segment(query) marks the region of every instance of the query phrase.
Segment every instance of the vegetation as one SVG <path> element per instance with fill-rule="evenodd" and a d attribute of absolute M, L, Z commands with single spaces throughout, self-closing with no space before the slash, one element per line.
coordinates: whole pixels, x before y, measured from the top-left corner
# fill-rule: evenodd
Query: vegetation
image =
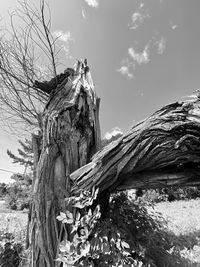
<path fill-rule="evenodd" d="M 29 208 L 29 203 L 31 199 L 32 195 L 31 188 L 31 183 L 32 181 L 31 174 L 27 175 L 15 174 L 10 178 L 12 178 L 16 181 L 14 183 L 10 184 L 7 188 L 7 193 L 5 197 L 5 202 L 7 207 L 13 210 L 21 210 Z"/>
<path fill-rule="evenodd" d="M 21 147 L 21 148 L 18 149 L 18 152 L 19 156 L 17 156 L 14 154 L 9 150 L 7 150 L 7 152 L 8 156 L 12 159 L 14 164 L 19 164 L 24 166 L 25 167 L 25 171 L 28 167 L 32 170 L 33 170 L 33 164 L 34 166 L 33 159 L 33 151 L 32 142 L 30 140 L 26 139 L 25 140 L 24 142 L 20 140 L 18 141 Z"/>
<path fill-rule="evenodd" d="M 0 199 L 5 197 L 8 191 L 7 190 L 7 185 L 4 183 L 0 183 Z"/>
<path fill-rule="evenodd" d="M 26 213 L 18 212 L 13 212 L 9 209 L 6 208 L 4 204 L 0 204 L 0 260 L 0 266 L 5 267 L 9 267 L 13 266 L 15 267 L 19 266 L 20 263 L 24 262 L 23 258 L 25 255 L 25 247 L 26 231 L 27 219 L 27 215 Z M 24 266 L 26 265 L 20 265 L 22 266 L 20 267 Z"/>
<path fill-rule="evenodd" d="M 200 196 L 200 191 L 199 187 L 194 187 L 196 186 L 190 187 L 167 187 L 169 188 L 154 189 L 140 190 L 135 194 L 145 201 L 153 202 L 156 203 L 164 201 L 165 201 L 186 200 L 199 198 Z"/>
<path fill-rule="evenodd" d="M 60 253 L 57 260 L 63 262 L 64 266 L 134 266 L 175 267 L 179 266 L 182 267 L 190 265 L 191 266 L 196 266 L 192 258 L 187 256 L 188 249 L 196 245 L 193 251 L 198 250 L 198 236 L 195 240 L 194 236 L 191 244 L 192 234 L 183 243 L 184 235 L 179 237 L 168 228 L 167 220 L 162 217 L 159 213 L 154 211 L 154 207 L 148 205 L 143 201 L 134 202 L 126 197 L 126 193 L 116 194 L 111 197 L 109 210 L 105 214 L 100 214 L 98 206 L 94 207 L 93 201 L 96 197 L 96 194 L 87 193 L 89 194 L 82 194 L 78 197 L 73 197 L 67 200 L 76 211 L 68 210 L 64 213 L 62 212 L 57 218 L 64 223 L 67 227 L 71 229 L 72 235 L 71 242 L 65 239 L 60 244 Z M 93 206 L 88 209 L 88 204 Z M 101 215 L 100 220 L 97 220 Z"/>
<path fill-rule="evenodd" d="M 189 266 L 194 267 L 199 266 L 200 262 L 199 252 L 200 250 L 200 215 L 199 211 L 200 199 L 193 200 L 168 202 L 167 201 L 158 203 L 159 204 L 149 206 L 143 199 L 139 199 L 134 203 L 132 199 L 128 199 L 125 194 L 112 196 L 110 203 L 110 209 L 106 215 L 97 223 L 95 221 L 93 231 L 88 235 L 96 242 L 99 238 L 98 247 L 95 246 L 95 250 L 100 256 L 97 260 L 100 262 L 106 259 L 112 260 L 112 257 L 119 259 L 120 253 L 116 248 L 113 254 L 106 254 L 106 245 L 111 246 L 112 243 L 106 243 L 104 236 L 110 238 L 119 231 L 123 242 L 123 238 L 128 232 L 128 241 L 124 241 L 137 252 L 131 255 L 135 261 L 142 261 L 141 266 L 149 266 L 162 266 L 177 266 L 184 267 Z M 11 249 L 15 248 L 14 244 L 19 244 L 23 247 L 23 251 L 18 254 L 19 258 L 24 260 L 21 266 L 25 266 L 26 261 L 25 240 L 26 235 L 27 213 L 23 213 L 18 211 L 12 212 L 1 205 L 0 210 L 0 227 L 1 231 L 0 235 L 1 253 L 5 254 L 5 243 L 9 241 L 12 245 Z M 67 247 L 65 242 L 61 242 L 60 253 L 66 254 Z M 80 212 L 82 219 L 87 213 Z M 89 254 L 81 259 L 90 259 Z M 12 250 L 12 254 L 16 256 L 16 251 Z M 13 256 L 8 259 L 15 259 L 15 256 Z M 4 265 L 7 267 L 13 266 L 11 265 Z M 97 235 L 93 236 L 94 231 Z M 6 234 L 9 238 L 5 239 Z M 103 242 L 103 246 L 99 245 Z M 94 207 L 91 208 L 94 212 Z M 85 233 L 83 230 L 81 233 Z"/>

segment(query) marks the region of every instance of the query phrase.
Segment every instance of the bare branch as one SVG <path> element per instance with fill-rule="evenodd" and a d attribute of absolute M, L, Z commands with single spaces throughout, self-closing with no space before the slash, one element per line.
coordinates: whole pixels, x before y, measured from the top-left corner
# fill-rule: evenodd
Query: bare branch
<path fill-rule="evenodd" d="M 25 0 L 18 1 L 19 7 L 10 14 L 10 30 L 3 30 L 0 39 L 0 83 L 1 87 L 0 98 L 0 107 L 2 120 L 1 125 L 7 125 L 8 130 L 14 126 L 15 130 L 18 128 L 24 128 L 28 131 L 36 128 L 41 127 L 41 113 L 47 101 L 50 90 L 44 90 L 37 84 L 42 84 L 42 81 L 54 79 L 54 87 L 57 87 L 57 74 L 56 67 L 57 57 L 59 52 L 56 48 L 56 42 L 58 38 L 54 38 L 51 32 L 51 13 L 49 8 L 44 2 L 44 0 L 40 0 L 40 6 L 38 7 Z M 18 23 L 16 27 L 15 20 L 18 19 Z M 48 66 L 51 66 L 50 72 Z"/>

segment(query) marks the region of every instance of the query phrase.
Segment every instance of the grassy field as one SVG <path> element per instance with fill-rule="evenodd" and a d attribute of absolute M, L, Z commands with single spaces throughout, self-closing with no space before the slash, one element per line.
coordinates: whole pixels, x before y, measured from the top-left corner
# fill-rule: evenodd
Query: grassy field
<path fill-rule="evenodd" d="M 170 240 L 181 250 L 181 256 L 188 260 L 188 267 L 200 267 L 200 200 L 191 200 L 189 201 L 185 201 L 165 202 L 157 204 L 154 208 L 153 212 L 161 213 L 163 217 L 167 220 L 167 229 L 169 233 Z M 25 240 L 26 229 L 27 219 L 27 212 L 13 211 L 6 209 L 4 203 L 0 200 L 0 229 L 13 233 L 15 235 L 16 241 Z"/>
<path fill-rule="evenodd" d="M 8 232 L 13 234 L 15 236 L 15 240 L 16 242 L 20 241 L 25 240 L 26 233 L 27 217 L 27 212 L 19 211 L 13 211 L 5 207 L 4 201 L 0 201 L 0 231 L 4 232 Z"/>
<path fill-rule="evenodd" d="M 171 240 L 173 240 L 176 246 L 180 248 L 182 257 L 186 258 L 191 263 L 187 266 L 200 266 L 200 199 L 196 200 L 182 201 L 169 202 L 165 202 L 159 203 L 155 206 L 155 211 L 161 213 L 163 217 L 167 220 L 167 227 Z"/>

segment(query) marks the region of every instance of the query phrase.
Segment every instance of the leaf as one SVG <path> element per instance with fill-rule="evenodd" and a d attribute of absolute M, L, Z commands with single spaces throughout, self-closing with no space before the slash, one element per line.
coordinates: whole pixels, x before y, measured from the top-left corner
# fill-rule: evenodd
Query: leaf
<path fill-rule="evenodd" d="M 93 199 L 95 200 L 97 197 L 99 190 L 99 189 L 98 187 L 94 193 Z"/>
<path fill-rule="evenodd" d="M 73 215 L 70 211 L 66 210 L 66 215 L 67 217 L 72 219 L 73 217 Z"/>
<path fill-rule="evenodd" d="M 86 243 L 84 243 L 81 248 L 81 255 L 84 256 L 85 256 L 89 253 L 90 249 L 90 243 L 88 242 Z"/>
<path fill-rule="evenodd" d="M 80 202 L 76 202 L 74 205 L 74 207 L 81 209 L 83 209 L 85 206 Z"/>
<path fill-rule="evenodd" d="M 122 247 L 127 248 L 125 249 L 130 249 L 130 245 L 124 241 L 121 242 Z"/>
<path fill-rule="evenodd" d="M 72 224 L 74 221 L 74 220 L 70 218 L 65 218 L 67 219 L 63 219 L 62 223 Z"/>
<path fill-rule="evenodd" d="M 81 216 L 80 212 L 77 211 L 76 216 L 76 221 L 79 221 Z"/>
<path fill-rule="evenodd" d="M 60 215 L 65 218 L 66 216 L 67 215 L 63 212 L 60 212 Z"/>
<path fill-rule="evenodd" d="M 60 212 L 60 215 L 56 217 L 59 221 L 64 221 L 62 220 L 66 219 L 66 214 L 62 212 Z"/>
<path fill-rule="evenodd" d="M 111 253 L 109 244 L 106 242 L 104 242 L 102 246 L 102 250 L 104 254 L 110 254 Z"/>
<path fill-rule="evenodd" d="M 93 210 L 89 209 L 88 214 L 88 216 L 92 216 L 92 211 Z"/>

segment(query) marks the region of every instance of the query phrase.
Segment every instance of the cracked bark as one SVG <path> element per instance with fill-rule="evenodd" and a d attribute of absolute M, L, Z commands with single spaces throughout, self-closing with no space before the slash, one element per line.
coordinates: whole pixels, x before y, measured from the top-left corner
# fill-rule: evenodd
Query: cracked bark
<path fill-rule="evenodd" d="M 92 156 L 100 147 L 100 130 L 98 114 L 99 104 L 99 100 L 95 93 L 90 73 L 85 71 L 84 63 L 79 61 L 74 70 L 56 89 L 54 93 L 50 97 L 43 114 L 43 129 L 42 148 L 37 167 L 33 190 L 33 200 L 31 216 L 31 222 L 29 228 L 31 259 L 30 266 L 37 267 L 52 267 L 56 265 L 55 260 L 57 252 L 57 248 L 62 234 L 60 224 L 56 217 L 62 209 L 65 210 L 65 203 L 64 199 L 69 196 L 70 190 L 69 174 L 90 161 Z"/>
<path fill-rule="evenodd" d="M 178 185 L 196 185 L 200 184 L 200 102 L 198 98 L 192 101 L 178 102 L 165 106 L 146 119 L 133 126 L 132 129 L 118 140 L 111 143 L 95 155 L 90 163 L 71 174 L 70 178 L 73 182 L 72 193 L 75 194 L 81 189 L 88 190 L 94 186 L 99 187 L 101 192 L 107 191 L 112 192 L 118 190 L 122 190 L 134 188 L 154 188 Z"/>

